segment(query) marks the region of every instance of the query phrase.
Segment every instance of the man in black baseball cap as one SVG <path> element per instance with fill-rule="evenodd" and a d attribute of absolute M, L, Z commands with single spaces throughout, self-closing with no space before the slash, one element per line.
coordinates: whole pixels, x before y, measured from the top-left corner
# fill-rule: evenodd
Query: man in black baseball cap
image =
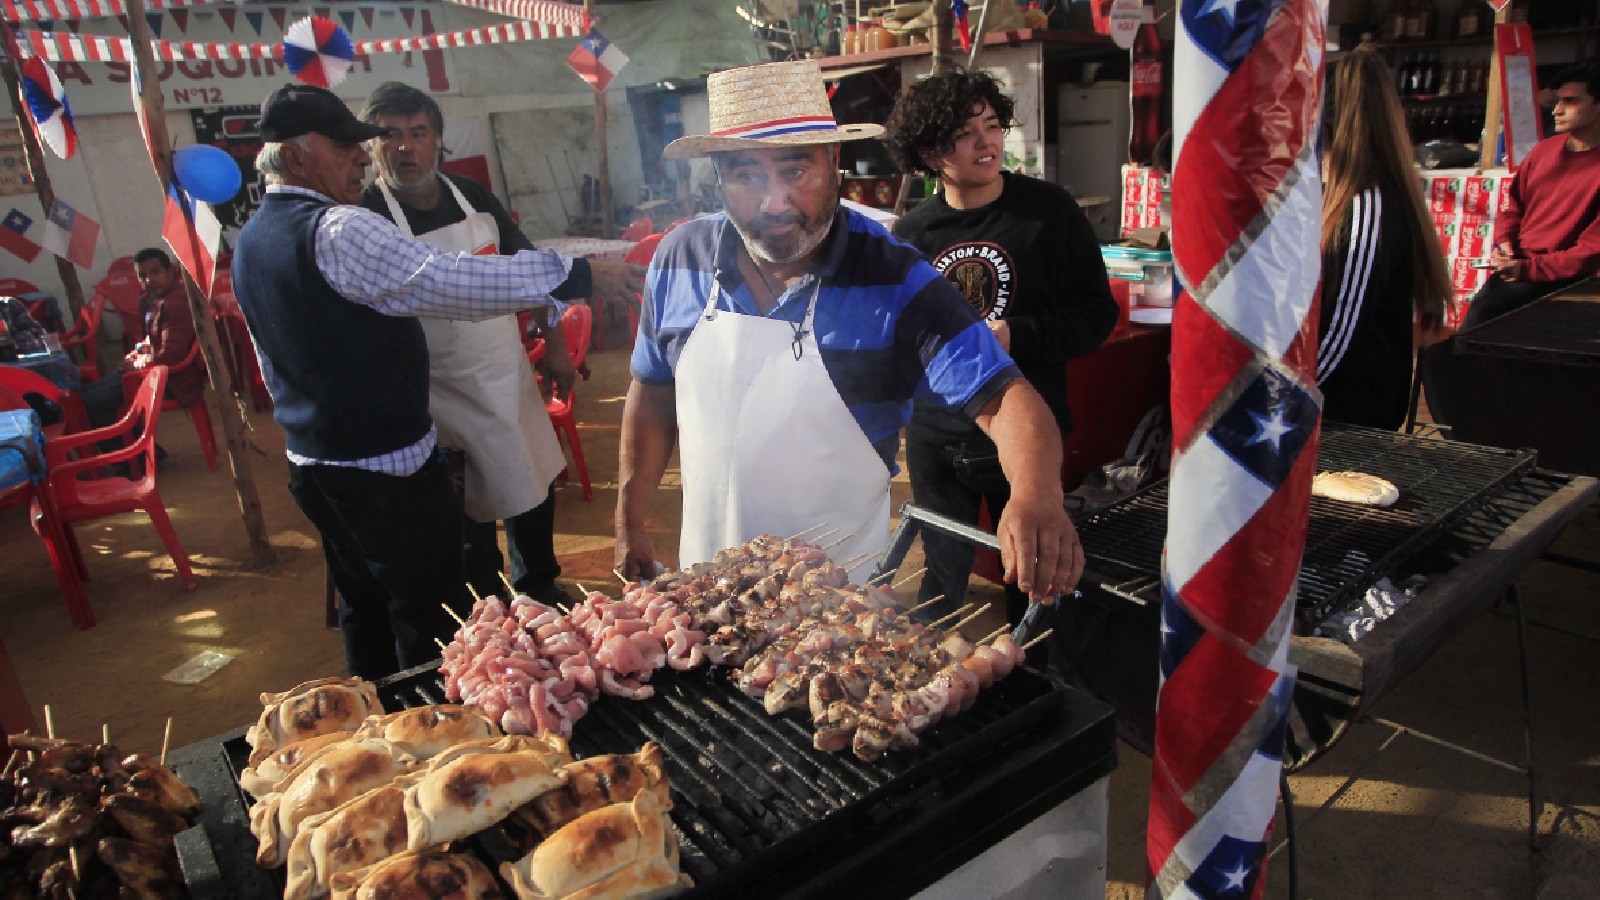
<path fill-rule="evenodd" d="M 259 129 L 262 142 L 282 142 L 306 134 L 317 133 L 341 142 L 357 143 L 384 135 L 389 129 L 361 122 L 336 95 L 326 89 L 306 84 L 290 83 L 272 92 L 262 103 Z"/>
<path fill-rule="evenodd" d="M 274 91 L 261 106 L 260 130 L 264 143 L 255 165 L 268 181 L 261 205 L 240 232 L 233 259 L 234 287 L 274 402 L 274 418 L 285 431 L 291 494 L 321 535 L 329 573 L 342 598 L 340 621 L 350 673 L 371 680 L 438 658 L 433 639 L 448 638 L 455 629 L 441 602 L 464 614 L 470 607 L 463 570 L 460 502 L 455 498 L 429 409 L 429 359 L 420 317 L 481 321 L 537 306 L 557 305 L 549 293 L 570 280 L 587 277 L 591 296 L 634 303 L 644 269 L 616 263 L 575 261 L 532 249 L 505 256 L 449 252 L 407 236 L 386 218 L 357 205 L 370 157 L 361 142 L 388 133 L 386 128 L 361 123 L 333 93 L 295 83 Z"/>

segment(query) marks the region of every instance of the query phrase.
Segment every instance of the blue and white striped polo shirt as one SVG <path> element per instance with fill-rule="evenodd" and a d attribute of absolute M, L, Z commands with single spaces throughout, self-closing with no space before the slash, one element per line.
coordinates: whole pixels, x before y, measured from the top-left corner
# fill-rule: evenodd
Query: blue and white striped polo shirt
<path fill-rule="evenodd" d="M 1020 372 L 968 301 L 912 247 L 891 237 L 881 226 L 841 205 L 817 268 L 789 290 L 767 315 L 796 324 L 803 319 L 814 279 L 821 279 L 813 328 L 826 368 L 840 396 L 891 472 L 895 472 L 899 433 L 911 416 L 913 399 L 926 399 L 972 417 Z M 685 223 L 662 240 L 646 276 L 645 303 L 632 358 L 632 376 L 644 384 L 671 385 L 682 348 L 712 295 L 713 278 L 721 287 L 724 307 L 745 315 L 761 315 L 735 264 L 739 237 L 723 213 Z"/>

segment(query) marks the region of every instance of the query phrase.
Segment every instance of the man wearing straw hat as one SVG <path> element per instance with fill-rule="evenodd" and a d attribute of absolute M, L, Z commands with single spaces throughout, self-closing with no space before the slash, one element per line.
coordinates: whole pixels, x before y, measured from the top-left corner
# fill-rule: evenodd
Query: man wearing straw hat
<path fill-rule="evenodd" d="M 679 138 L 665 149 L 666 158 L 712 157 L 723 188 L 726 212 L 679 226 L 661 243 L 649 270 L 622 429 L 616 558 L 625 577 L 649 577 L 657 562 L 644 522 L 649 500 L 663 475 L 675 441 L 679 443 L 684 500 L 678 566 L 686 567 L 761 533 L 792 535 L 823 521 L 850 537 L 829 554 L 839 561 L 879 554 L 888 540 L 889 486 L 900 435 L 917 397 L 972 417 L 995 442 L 1014 495 L 997 527 L 1007 579 L 1040 601 L 1072 589 L 1083 567 L 1082 549 L 1062 506 L 1061 441 L 1051 413 L 962 295 L 915 251 L 839 202 L 838 142 L 879 137 L 877 125 L 839 125 L 833 118 L 818 64 L 808 60 L 739 68 L 709 76 L 710 135 Z"/>

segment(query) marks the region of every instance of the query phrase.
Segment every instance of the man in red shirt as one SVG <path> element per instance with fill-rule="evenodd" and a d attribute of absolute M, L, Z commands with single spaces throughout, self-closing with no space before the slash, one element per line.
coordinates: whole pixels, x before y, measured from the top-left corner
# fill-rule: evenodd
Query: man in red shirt
<path fill-rule="evenodd" d="M 1497 221 L 1494 247 L 1489 262 L 1496 268 L 1488 281 L 1473 299 L 1462 325 L 1464 329 L 1520 308 L 1538 298 L 1600 272 L 1600 63 L 1590 62 L 1567 69 L 1554 79 L 1557 101 L 1554 113 L 1555 134 L 1537 145 L 1522 163 L 1509 189 L 1509 203 Z"/>

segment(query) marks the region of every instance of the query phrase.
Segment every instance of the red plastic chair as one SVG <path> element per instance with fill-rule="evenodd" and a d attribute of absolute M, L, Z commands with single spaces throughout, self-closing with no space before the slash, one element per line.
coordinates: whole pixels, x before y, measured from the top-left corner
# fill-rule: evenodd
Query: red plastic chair
<path fill-rule="evenodd" d="M 194 591 L 198 584 L 158 492 L 155 437 L 169 370 L 163 365 L 146 369 L 132 405 L 119 422 L 108 427 L 65 436 L 45 445 L 48 485 L 58 512 L 66 550 L 74 561 L 81 579 L 90 579 L 71 526 L 76 522 L 141 510 L 149 516 L 170 555 L 187 590 Z M 119 461 L 143 468 L 138 480 L 119 478 L 83 480 L 77 476 Z M 96 452 L 96 442 L 121 437 L 125 446 L 111 452 Z M 68 459 L 73 450 L 90 454 L 79 460 Z M 37 502 L 34 511 L 36 518 L 41 512 Z"/>
<path fill-rule="evenodd" d="M 35 392 L 60 406 L 64 412 L 63 421 L 55 425 L 44 427 L 47 438 L 54 439 L 63 435 L 88 430 L 90 425 L 81 396 L 77 391 L 65 391 L 48 379 L 34 372 L 12 366 L 0 366 L 0 387 L 5 387 L 20 396 L 30 392 Z"/>
<path fill-rule="evenodd" d="M 58 513 L 47 479 L 41 478 L 0 490 L 0 510 L 26 506 L 32 506 L 31 525 L 44 542 L 72 624 L 81 630 L 93 627 L 96 623 L 86 597 L 75 561 L 69 556 Z M 0 385 L 0 411 L 30 408 L 20 395 L 6 387 Z"/>
<path fill-rule="evenodd" d="M 0 296 L 6 296 L 19 297 L 24 294 L 39 293 L 39 288 L 32 283 L 23 279 L 3 276 L 0 280 Z"/>
<path fill-rule="evenodd" d="M 649 235 L 629 250 L 624 259 L 625 263 L 648 266 L 649 265 L 662 239 L 667 232 Z M 636 339 L 637 328 L 639 323 L 639 313 L 637 308 L 628 308 L 630 335 L 630 340 Z M 637 295 L 641 304 L 643 300 L 642 295 Z"/>
<path fill-rule="evenodd" d="M 668 233 L 679 226 L 692 220 L 688 217 L 683 217 L 674 220 L 663 230 L 663 234 Z"/>
<path fill-rule="evenodd" d="M 545 406 L 558 436 L 565 436 L 577 468 L 585 499 L 592 500 L 594 495 L 578 434 L 574 411 L 575 387 L 563 398 L 554 393 Z M 563 314 L 561 322 L 574 368 L 581 368 L 589 347 L 593 312 L 586 306 L 574 304 Z M 564 469 L 559 477 L 565 479 L 568 473 Z"/>
<path fill-rule="evenodd" d="M 145 337 L 143 315 L 140 308 L 144 290 L 138 281 L 132 257 L 123 257 L 113 262 L 106 275 L 94 288 L 96 293 L 103 294 L 120 318 L 123 326 L 123 337 L 124 351 L 130 350 L 135 343 Z"/>
<path fill-rule="evenodd" d="M 161 406 L 162 411 L 185 411 L 195 428 L 209 471 L 217 471 L 215 439 L 206 399 L 203 390 L 201 397 L 194 403 L 186 407 L 171 399 L 163 398 Z M 123 374 L 123 391 L 126 404 L 132 404 L 144 375 L 140 372 L 128 372 Z M 197 339 L 189 353 L 182 362 L 170 368 L 168 373 L 184 371 L 195 365 L 200 366 L 203 380 L 205 376 L 204 364 L 199 360 L 200 354 L 199 343 Z"/>
<path fill-rule="evenodd" d="M 104 294 L 96 291 L 88 302 L 81 308 L 79 317 L 72 327 L 60 335 L 60 342 L 64 351 L 81 350 L 83 359 L 78 365 L 84 382 L 96 381 L 101 375 L 98 364 L 96 341 L 100 324 L 107 300 Z"/>
<path fill-rule="evenodd" d="M 641 217 L 634 220 L 623 232 L 620 239 L 624 241 L 640 241 L 652 233 L 654 226 L 652 221 L 647 217 Z"/>

